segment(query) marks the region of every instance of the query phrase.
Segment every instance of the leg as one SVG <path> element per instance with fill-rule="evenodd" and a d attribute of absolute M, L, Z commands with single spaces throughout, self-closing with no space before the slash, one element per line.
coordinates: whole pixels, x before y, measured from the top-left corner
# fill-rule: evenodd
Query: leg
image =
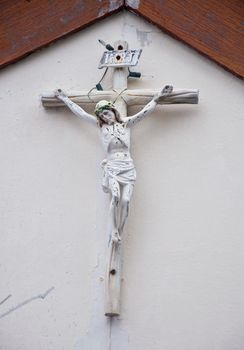
<path fill-rule="evenodd" d="M 122 234 L 126 220 L 128 216 L 129 209 L 129 205 L 133 191 L 133 188 L 135 186 L 131 184 L 127 184 L 122 187 L 121 195 L 120 210 L 119 235 L 120 234 L 121 236 Z"/>
<path fill-rule="evenodd" d="M 119 224 L 119 210 L 120 194 L 120 190 L 118 182 L 113 179 L 112 179 L 110 180 L 109 181 L 109 186 L 111 193 L 111 200 L 109 214 L 109 224 L 111 235 L 112 241 L 116 242 L 120 241 L 120 238 L 118 230 Z"/>

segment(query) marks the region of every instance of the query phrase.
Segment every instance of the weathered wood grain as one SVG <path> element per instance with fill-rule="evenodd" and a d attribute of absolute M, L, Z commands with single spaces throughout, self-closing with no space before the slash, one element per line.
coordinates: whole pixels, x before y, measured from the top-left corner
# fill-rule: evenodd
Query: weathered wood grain
<path fill-rule="evenodd" d="M 145 0 L 105 0 L 101 1 L 97 0 L 90 1 L 86 0 L 51 0 L 0 0 L 0 69 L 57 40 L 81 29 L 107 16 L 125 8 L 140 15 L 174 37 L 182 41 L 239 77 L 244 78 L 244 0 L 204 0 L 165 0 L 161 1 Z"/>
<path fill-rule="evenodd" d="M 241 0 L 204 0 L 166 0 L 162 1 L 144 0 L 137 1 L 129 0 L 125 2 L 128 9 L 142 16 L 168 33 L 181 40 L 219 64 L 239 77 L 244 77 L 244 2 Z"/>
<path fill-rule="evenodd" d="M 60 38 L 77 31 L 93 23 L 98 20 L 118 11 L 123 7 L 123 0 L 114 1 L 104 0 L 103 1 L 95 0 L 90 1 L 88 0 L 41 0 L 0 0 L 0 68 L 16 61 L 45 46 L 46 46 Z"/>

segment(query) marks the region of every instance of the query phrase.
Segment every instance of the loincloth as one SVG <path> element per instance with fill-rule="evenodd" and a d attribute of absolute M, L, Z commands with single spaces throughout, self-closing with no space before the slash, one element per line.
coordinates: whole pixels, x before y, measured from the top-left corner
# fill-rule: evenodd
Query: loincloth
<path fill-rule="evenodd" d="M 104 192 L 108 192 L 111 191 L 112 195 L 118 195 L 119 189 L 119 184 L 124 185 L 129 184 L 134 185 L 136 178 L 136 170 L 133 161 L 130 157 L 129 159 L 115 159 L 109 160 L 105 159 L 101 165 L 103 170 L 103 174 L 102 185 Z"/>

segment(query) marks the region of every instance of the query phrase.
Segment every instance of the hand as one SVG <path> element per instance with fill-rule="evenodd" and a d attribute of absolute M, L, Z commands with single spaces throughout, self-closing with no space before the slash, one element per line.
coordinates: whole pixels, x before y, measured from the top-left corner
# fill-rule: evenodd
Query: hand
<path fill-rule="evenodd" d="M 169 85 L 166 85 L 159 93 L 154 96 L 154 100 L 156 103 L 162 98 L 160 97 L 166 96 L 172 92 L 173 90 L 173 86 Z"/>
<path fill-rule="evenodd" d="M 165 94 L 171 93 L 173 90 L 173 86 L 169 85 L 167 85 L 163 88 L 162 92 L 163 96 Z"/>
<path fill-rule="evenodd" d="M 62 100 L 63 100 L 63 98 L 67 97 L 65 93 L 60 89 L 58 89 L 54 91 L 55 96 L 59 99 Z"/>

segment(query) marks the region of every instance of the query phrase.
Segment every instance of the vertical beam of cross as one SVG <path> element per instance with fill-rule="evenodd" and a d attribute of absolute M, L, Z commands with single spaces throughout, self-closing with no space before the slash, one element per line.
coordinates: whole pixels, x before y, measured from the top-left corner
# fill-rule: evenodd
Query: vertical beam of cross
<path fill-rule="evenodd" d="M 105 279 L 105 316 L 116 316 L 120 314 L 120 305 L 121 283 L 121 242 L 115 242 L 111 239 L 109 243 L 108 252 L 108 258 L 107 269 Z M 127 86 L 128 68 L 126 67 L 121 67 L 119 68 L 114 68 L 113 79 L 113 90 L 117 92 L 118 95 L 114 103 L 116 108 L 120 113 L 121 117 L 127 117 L 127 106 L 125 101 L 120 95 L 120 93 L 126 90 Z M 114 44 L 115 50 L 128 50 L 128 43 L 124 41 L 118 41 Z"/>

